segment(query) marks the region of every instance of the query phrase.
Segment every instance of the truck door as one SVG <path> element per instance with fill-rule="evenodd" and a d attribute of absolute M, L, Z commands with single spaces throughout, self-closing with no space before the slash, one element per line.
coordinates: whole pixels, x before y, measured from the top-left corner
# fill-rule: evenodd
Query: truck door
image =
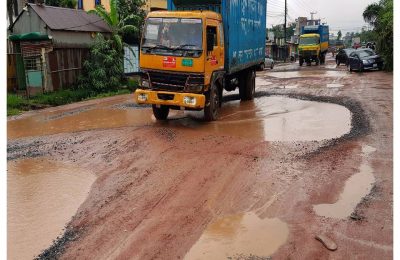
<path fill-rule="evenodd" d="M 206 60 L 205 65 L 206 79 L 207 77 L 206 84 L 211 78 L 212 72 L 219 70 L 224 68 L 224 56 L 223 49 L 221 46 L 221 37 L 219 25 L 220 23 L 215 20 L 207 20 L 206 33 Z"/>

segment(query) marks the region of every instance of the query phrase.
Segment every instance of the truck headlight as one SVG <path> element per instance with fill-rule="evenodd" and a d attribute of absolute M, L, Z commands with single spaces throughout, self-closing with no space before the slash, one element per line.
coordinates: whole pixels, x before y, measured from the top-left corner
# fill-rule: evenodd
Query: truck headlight
<path fill-rule="evenodd" d="M 184 104 L 188 105 L 192 105 L 192 106 L 196 105 L 196 99 L 195 97 L 185 96 L 184 95 L 183 102 Z"/>
<path fill-rule="evenodd" d="M 148 100 L 148 95 L 145 93 L 139 93 L 137 97 L 137 100 L 140 102 L 144 102 Z"/>
<path fill-rule="evenodd" d="M 147 78 L 143 78 L 142 76 L 141 81 L 141 85 L 140 83 L 141 87 L 145 88 L 149 88 L 150 86 L 149 79 Z"/>

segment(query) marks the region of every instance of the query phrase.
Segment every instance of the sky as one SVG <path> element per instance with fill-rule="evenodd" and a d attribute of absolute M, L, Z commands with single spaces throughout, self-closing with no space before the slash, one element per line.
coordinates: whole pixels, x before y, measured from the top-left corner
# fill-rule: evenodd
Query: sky
<path fill-rule="evenodd" d="M 362 14 L 367 5 L 379 1 L 377 0 L 335 0 L 331 1 L 323 0 L 287 0 L 288 10 L 288 22 L 294 22 L 295 19 L 300 16 L 306 16 L 310 19 L 311 17 L 310 12 L 318 12 L 314 15 L 314 19 L 321 18 L 322 22 L 326 22 L 330 28 L 330 32 L 337 33 L 340 29 L 344 35 L 346 32 L 361 31 L 362 26 L 367 25 L 362 18 Z M 267 26 L 269 29 L 272 25 L 283 24 L 284 22 L 284 6 L 285 0 L 267 0 Z"/>

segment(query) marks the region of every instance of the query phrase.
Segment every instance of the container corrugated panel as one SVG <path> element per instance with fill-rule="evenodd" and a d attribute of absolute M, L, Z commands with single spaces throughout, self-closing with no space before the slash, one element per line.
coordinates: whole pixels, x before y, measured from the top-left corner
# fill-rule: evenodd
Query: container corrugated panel
<path fill-rule="evenodd" d="M 264 61 L 265 54 L 266 24 L 266 0 L 208 0 L 198 1 L 168 0 L 168 10 L 211 10 L 221 13 L 223 19 L 225 40 L 225 70 L 229 73 L 234 73 L 260 63 Z"/>
<path fill-rule="evenodd" d="M 327 25 L 309 25 L 311 26 L 306 26 L 302 27 L 301 34 L 312 33 L 320 34 L 320 38 L 321 42 L 328 42 L 329 40 L 329 26 Z"/>

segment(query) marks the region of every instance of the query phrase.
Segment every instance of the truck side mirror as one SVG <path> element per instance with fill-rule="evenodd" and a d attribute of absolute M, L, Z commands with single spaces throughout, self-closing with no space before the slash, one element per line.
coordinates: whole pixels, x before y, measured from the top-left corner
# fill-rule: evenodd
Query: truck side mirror
<path fill-rule="evenodd" d="M 207 34 L 207 52 L 212 51 L 213 51 L 214 43 L 214 36 L 211 32 L 210 34 Z"/>

